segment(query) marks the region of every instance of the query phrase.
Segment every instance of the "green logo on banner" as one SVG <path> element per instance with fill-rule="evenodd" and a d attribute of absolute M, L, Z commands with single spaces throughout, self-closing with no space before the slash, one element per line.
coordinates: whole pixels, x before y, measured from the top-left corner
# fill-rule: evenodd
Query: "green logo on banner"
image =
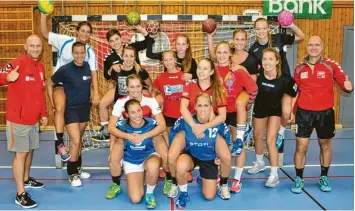
<path fill-rule="evenodd" d="M 295 18 L 300 18 L 323 19 L 330 19 L 332 11 L 332 0 L 266 0 L 262 2 L 264 2 L 264 6 L 263 15 L 270 15 L 277 16 L 280 12 L 284 10 L 288 10 L 294 13 Z"/>

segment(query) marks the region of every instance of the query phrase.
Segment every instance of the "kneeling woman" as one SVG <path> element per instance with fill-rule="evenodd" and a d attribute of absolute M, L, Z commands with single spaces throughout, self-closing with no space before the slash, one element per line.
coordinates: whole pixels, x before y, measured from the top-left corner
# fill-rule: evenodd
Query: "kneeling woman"
<path fill-rule="evenodd" d="M 222 123 L 216 126 L 209 128 L 204 131 L 204 138 L 198 138 L 194 135 L 193 130 L 185 120 L 181 117 L 175 124 L 171 131 L 170 138 L 171 142 L 178 131 L 185 131 L 186 140 L 175 139 L 170 148 L 177 147 L 184 148 L 184 151 L 178 158 L 176 166 L 176 177 L 180 192 L 180 196 L 176 202 L 177 209 L 184 209 L 186 203 L 189 199 L 187 191 L 187 172 L 193 170 L 195 166 L 199 165 L 200 174 L 202 178 L 202 191 L 203 195 L 207 200 L 211 200 L 215 197 L 216 193 L 218 171 L 218 167 L 215 162 L 217 156 L 216 149 L 217 145 L 226 155 L 231 156 L 228 147 L 230 140 L 230 133 L 226 124 Z M 207 93 L 202 93 L 197 96 L 195 103 L 196 114 L 192 116 L 194 122 L 198 124 L 204 124 L 209 122 L 212 110 L 212 102 L 210 97 Z"/>
<path fill-rule="evenodd" d="M 147 185 L 145 197 L 147 209 L 156 208 L 155 198 L 153 192 L 158 180 L 161 162 L 161 158 L 156 151 L 153 142 L 153 137 L 147 138 L 148 137 L 147 133 L 153 130 L 157 126 L 157 122 L 153 119 L 149 118 L 144 118 L 142 108 L 139 101 L 135 99 L 130 99 L 125 103 L 124 107 L 128 117 L 127 119 L 118 121 L 116 125 L 117 130 L 112 132 L 116 137 L 124 139 L 125 143 L 125 149 L 123 159 L 123 166 L 127 179 L 127 185 L 128 193 L 132 203 L 139 203 L 144 195 L 144 183 Z M 164 131 L 158 131 L 154 136 L 158 135 Z M 144 172 L 145 174 L 146 181 L 144 182 Z"/>

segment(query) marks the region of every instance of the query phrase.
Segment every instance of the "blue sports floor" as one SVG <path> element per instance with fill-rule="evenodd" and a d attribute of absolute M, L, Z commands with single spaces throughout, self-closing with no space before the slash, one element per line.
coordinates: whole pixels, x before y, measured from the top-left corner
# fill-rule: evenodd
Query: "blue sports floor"
<path fill-rule="evenodd" d="M 318 143 L 313 133 L 307 159 L 307 166 L 304 172 L 305 178 L 305 192 L 298 195 L 293 194 L 290 190 L 292 183 L 291 177 L 295 176 L 293 165 L 293 155 L 295 147 L 295 139 L 292 131 L 287 131 L 285 146 L 284 167 L 279 170 L 280 184 L 274 189 L 263 187 L 269 173 L 269 169 L 256 175 L 247 175 L 247 169 L 243 171 L 242 180 L 243 186 L 240 193 L 231 195 L 231 199 L 226 201 L 220 199 L 218 195 L 213 201 L 208 201 L 203 198 L 198 184 L 194 182 L 189 184 L 188 189 L 190 199 L 185 210 L 354 210 L 354 129 L 350 130 L 338 130 L 332 144 L 333 154 L 332 166 L 329 171 L 329 176 L 333 191 L 329 193 L 320 192 L 318 184 L 318 179 L 320 174 L 319 157 L 319 148 Z M 47 210 L 145 210 L 145 202 L 143 201 L 139 204 L 131 204 L 127 195 L 124 176 L 121 182 L 124 191 L 114 199 L 106 200 L 105 194 L 111 183 L 111 179 L 107 161 L 108 149 L 92 150 L 83 154 L 83 166 L 92 175 L 90 179 L 83 180 L 83 186 L 78 188 L 70 187 L 65 169 L 54 169 L 53 141 L 41 141 L 40 149 L 35 154 L 32 166 L 31 176 L 44 183 L 46 188 L 40 189 L 29 189 L 28 191 L 38 204 L 36 209 Z M 17 210 L 22 209 L 14 202 L 16 191 L 15 183 L 12 178 L 12 159 L 13 155 L 6 150 L 6 141 L 2 139 L 0 143 L 0 210 Z M 163 181 L 159 181 L 155 191 L 157 206 L 156 210 L 175 210 L 174 201 L 162 194 Z M 246 168 L 250 168 L 255 157 L 254 152 L 248 152 Z M 198 174 L 195 169 L 194 175 Z M 234 174 L 234 169 L 231 174 Z"/>

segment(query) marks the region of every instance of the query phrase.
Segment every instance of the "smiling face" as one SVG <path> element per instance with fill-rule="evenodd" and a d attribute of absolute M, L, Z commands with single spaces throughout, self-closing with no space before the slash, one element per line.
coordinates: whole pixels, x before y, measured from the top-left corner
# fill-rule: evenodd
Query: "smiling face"
<path fill-rule="evenodd" d="M 214 71 L 211 66 L 210 62 L 204 59 L 202 59 L 198 65 L 197 68 L 197 75 L 199 80 L 201 81 L 210 79 L 214 72 Z"/>
<path fill-rule="evenodd" d="M 216 49 L 216 53 L 217 61 L 220 66 L 226 66 L 230 64 L 231 50 L 229 44 L 225 43 L 218 43 Z"/>
<path fill-rule="evenodd" d="M 140 104 L 135 101 L 135 103 L 132 103 L 128 106 L 128 111 L 126 111 L 129 118 L 130 123 L 136 125 L 140 125 L 142 124 L 143 116 L 143 112 Z"/>
<path fill-rule="evenodd" d="M 274 52 L 267 51 L 263 53 L 262 61 L 262 65 L 265 72 L 272 72 L 277 70 L 276 66 L 278 65 L 280 61 L 278 60 L 277 59 Z"/>
<path fill-rule="evenodd" d="M 323 49 L 323 43 L 320 37 L 318 36 L 312 36 L 311 38 L 310 36 L 306 49 L 307 53 L 310 57 L 317 58 L 321 56 Z"/>
<path fill-rule="evenodd" d="M 256 35 L 257 39 L 260 39 L 267 40 L 269 35 L 270 30 L 267 21 L 262 19 L 262 20 L 257 21 L 255 24 L 254 30 Z"/>
<path fill-rule="evenodd" d="M 79 41 L 83 43 L 87 43 L 89 41 L 91 33 L 91 28 L 87 25 L 83 25 L 78 29 L 80 30 L 76 31 L 77 37 L 77 41 Z"/>
<path fill-rule="evenodd" d="M 39 59 L 40 56 L 42 52 L 42 42 L 40 38 L 36 35 L 30 35 L 26 40 L 26 42 L 24 46 L 26 52 L 28 56 L 35 60 Z"/>
<path fill-rule="evenodd" d="M 168 51 L 163 54 L 163 64 L 168 72 L 170 71 L 174 71 L 176 66 L 176 58 L 173 52 L 172 51 Z"/>

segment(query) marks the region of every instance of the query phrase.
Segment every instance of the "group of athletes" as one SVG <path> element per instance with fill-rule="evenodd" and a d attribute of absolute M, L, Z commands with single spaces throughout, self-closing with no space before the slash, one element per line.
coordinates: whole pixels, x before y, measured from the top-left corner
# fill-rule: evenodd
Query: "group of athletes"
<path fill-rule="evenodd" d="M 153 53 L 154 35 L 150 35 L 141 25 L 136 29 L 145 36 L 145 40 L 129 44 L 123 43 L 120 31 L 110 28 L 105 37 L 112 48 L 104 59 L 104 77 L 109 83 L 109 90 L 101 99 L 98 92 L 97 69 L 97 59 L 88 42 L 93 29 L 89 22 L 80 22 L 76 27 L 76 38 L 49 32 L 47 26 L 47 15 L 41 14 L 41 32 L 50 45 L 58 49 L 59 56 L 53 75 L 47 84 L 50 100 L 55 111 L 56 147 L 63 161 L 67 161 L 67 171 L 71 185 L 77 187 L 82 185 L 81 179 L 89 178 L 90 174 L 82 170 L 81 142 L 90 114 L 90 106 L 99 106 L 101 126 L 98 136 L 92 139 L 111 140 L 108 161 L 113 182 L 106 194 L 106 199 L 112 199 L 122 192 L 120 181 L 123 171 L 126 176 L 128 196 L 133 203 L 138 203 L 144 198 L 147 208 L 156 208 L 154 192 L 160 173 L 160 166 L 164 170 L 165 182 L 162 192 L 172 199 L 178 197 L 175 203 L 178 209 L 184 209 L 189 199 L 187 187 L 192 178 L 191 171 L 198 165 L 202 182 L 202 194 L 208 200 L 212 200 L 217 192 L 222 199 L 230 200 L 230 192 L 239 193 L 242 187 L 241 177 L 247 155 L 243 148 L 245 140 L 252 134 L 255 143 L 256 159 L 252 168 L 248 170 L 248 174 L 257 174 L 266 168 L 263 158 L 265 130 L 271 168 L 269 177 L 265 183 L 266 187 L 276 187 L 279 182 L 278 171 L 278 150 L 282 145 L 286 126 L 295 119 L 296 125 L 296 148 L 294 157 L 296 178 L 291 190 L 295 193 L 301 193 L 304 185 L 303 174 L 310 135 L 315 127 L 319 139 L 320 149 L 321 175 L 319 180 L 320 190 L 328 192 L 332 190 L 327 176 L 331 160 L 331 139 L 335 133 L 333 86 L 335 80 L 343 91 L 350 92 L 354 89 L 338 63 L 322 56 L 323 42 L 319 36 L 310 36 L 306 48 L 308 56 L 294 68 L 293 78 L 286 57 L 285 46 L 304 39 L 304 33 L 294 24 L 287 26 L 294 34 L 270 34 L 269 22 L 263 18 L 256 19 L 254 26 L 256 42 L 246 51 L 248 35 L 244 29 L 238 29 L 233 32 L 233 40 L 213 43 L 214 32 L 207 35 L 210 58 L 203 58 L 197 62 L 192 56 L 192 47 L 188 36 L 180 32 L 175 39 L 175 49 L 159 53 Z M 42 50 L 41 38 L 32 34 L 26 41 L 26 55 L 10 63 L 0 74 L 0 84 L 9 84 L 7 111 L 7 128 L 8 150 L 16 152 L 13 166 L 14 176 L 17 186 L 16 203 L 25 208 L 36 207 L 36 203 L 26 191 L 25 187 L 40 188 L 45 186 L 28 175 L 34 149 L 38 149 L 38 119 L 42 116 L 42 125 L 47 123 L 44 95 L 44 67 L 39 61 Z M 162 61 L 164 72 L 153 81 L 139 63 L 138 52 L 145 49 L 148 57 Z M 31 110 L 14 106 L 23 97 L 15 92 L 20 89 L 32 97 Z M 69 151 L 64 144 L 63 136 L 65 126 L 70 138 Z M 232 165 L 232 159 L 235 159 L 235 172 L 230 187 L 228 181 Z M 251 108 L 253 117 L 252 126 L 247 124 L 248 112 Z M 28 133 L 19 132 L 25 125 Z M 111 117 L 108 110 L 114 104 Z M 32 116 L 22 115 L 30 111 Z"/>

